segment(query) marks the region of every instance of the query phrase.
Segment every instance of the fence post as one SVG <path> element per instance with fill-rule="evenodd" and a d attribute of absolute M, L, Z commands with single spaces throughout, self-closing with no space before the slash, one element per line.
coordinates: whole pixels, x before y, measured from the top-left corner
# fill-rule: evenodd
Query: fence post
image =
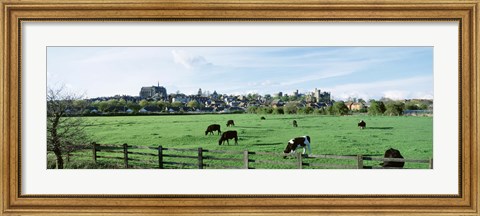
<path fill-rule="evenodd" d="M 244 150 L 243 155 L 244 169 L 249 169 L 249 154 L 248 150 Z"/>
<path fill-rule="evenodd" d="M 158 147 L 158 155 L 159 165 L 159 169 L 163 169 L 163 149 L 161 145 L 159 146 Z"/>
<path fill-rule="evenodd" d="M 125 142 L 123 145 L 124 157 L 124 164 L 125 168 L 128 168 L 128 146 Z"/>
<path fill-rule="evenodd" d="M 357 155 L 357 169 L 363 169 L 363 155 Z"/>
<path fill-rule="evenodd" d="M 430 158 L 429 161 L 429 169 L 433 169 L 433 158 Z"/>
<path fill-rule="evenodd" d="M 93 152 L 93 159 L 96 164 L 97 161 L 97 148 L 96 148 L 97 146 L 96 142 L 94 142 L 92 143 L 93 149 L 92 148 Z"/>
<path fill-rule="evenodd" d="M 198 167 L 199 169 L 203 169 L 203 155 L 202 157 L 203 153 L 203 149 L 201 147 L 199 148 L 198 149 Z"/>
<path fill-rule="evenodd" d="M 298 167 L 299 169 L 303 169 L 303 168 L 302 153 L 298 152 L 297 155 L 298 163 Z"/>

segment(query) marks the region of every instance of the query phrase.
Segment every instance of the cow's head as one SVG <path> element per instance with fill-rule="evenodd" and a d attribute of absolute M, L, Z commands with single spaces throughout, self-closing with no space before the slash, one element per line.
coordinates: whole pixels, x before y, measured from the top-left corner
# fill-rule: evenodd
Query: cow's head
<path fill-rule="evenodd" d="M 403 157 L 400 152 L 401 151 L 391 148 L 387 150 L 386 149 L 384 156 L 384 158 L 403 158 Z M 403 168 L 405 162 L 400 162 L 386 161 L 380 164 L 380 165 L 384 167 L 396 167 Z"/>
<path fill-rule="evenodd" d="M 294 150 L 296 149 L 293 149 L 294 145 L 294 141 L 292 138 L 287 144 L 287 145 L 284 151 L 283 151 L 285 155 L 289 154 L 290 153 Z"/>
<path fill-rule="evenodd" d="M 385 152 L 384 157 L 397 158 L 403 158 L 403 157 L 400 152 L 400 151 L 396 149 L 391 148 L 389 149 Z"/>

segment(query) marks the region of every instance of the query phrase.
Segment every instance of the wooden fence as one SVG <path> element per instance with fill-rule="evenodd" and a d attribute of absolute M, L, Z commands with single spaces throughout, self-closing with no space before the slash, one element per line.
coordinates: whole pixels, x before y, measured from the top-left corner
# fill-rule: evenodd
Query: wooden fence
<path fill-rule="evenodd" d="M 101 145 L 96 143 L 92 143 L 93 160 L 96 162 L 100 159 L 110 159 L 122 161 L 124 168 L 133 168 L 130 162 L 161 169 L 178 168 L 214 169 L 216 168 L 239 169 L 252 169 L 259 164 L 276 166 L 280 165 L 298 169 L 313 168 L 352 169 L 385 169 L 384 167 L 378 166 L 368 166 L 364 165 L 365 161 L 394 162 L 417 163 L 428 164 L 429 169 L 433 169 L 433 159 L 425 160 L 373 157 L 360 155 L 352 156 L 324 155 L 313 155 L 303 156 L 300 153 L 289 157 L 295 157 L 294 160 L 270 160 L 266 157 L 283 159 L 284 154 L 268 152 L 254 152 L 246 150 L 242 151 L 224 150 L 211 150 L 200 148 L 191 149 L 181 148 L 165 148 L 161 146 L 156 147 L 138 146 L 132 146 L 127 144 L 119 145 Z M 346 160 L 353 163 L 347 164 L 320 163 L 311 159 L 333 159 Z M 173 159 L 180 159 L 183 161 L 176 161 Z M 222 162 L 226 164 L 219 164 L 218 161 Z M 212 162 L 217 160 L 217 164 Z M 111 153 L 106 155 L 102 153 Z M 135 166 L 141 168 L 143 166 Z M 151 160 L 144 160 L 148 158 Z"/>

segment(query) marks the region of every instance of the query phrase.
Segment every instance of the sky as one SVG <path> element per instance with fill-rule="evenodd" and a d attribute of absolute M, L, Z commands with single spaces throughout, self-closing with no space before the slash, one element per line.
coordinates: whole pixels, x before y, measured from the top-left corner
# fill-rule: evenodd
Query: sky
<path fill-rule="evenodd" d="M 168 94 L 179 92 L 186 94 L 196 94 L 200 88 L 205 91 L 236 95 L 254 93 L 272 95 L 279 92 L 290 94 L 297 90 L 301 93 L 313 92 L 315 88 L 331 93 L 332 98 L 336 100 L 345 100 L 349 98 L 378 99 L 385 97 L 393 99 L 433 99 L 433 47 L 47 47 L 47 86 L 52 87 L 63 85 L 73 91 L 85 94 L 86 98 L 120 95 L 138 96 L 142 86 L 165 86 Z"/>

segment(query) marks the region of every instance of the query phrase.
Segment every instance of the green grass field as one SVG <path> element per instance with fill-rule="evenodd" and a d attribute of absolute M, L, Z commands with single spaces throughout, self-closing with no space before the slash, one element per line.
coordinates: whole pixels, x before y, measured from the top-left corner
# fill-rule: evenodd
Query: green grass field
<path fill-rule="evenodd" d="M 380 156 L 389 148 L 399 149 L 406 159 L 428 159 L 432 158 L 433 140 L 433 122 L 432 117 L 413 117 L 367 116 L 363 115 L 341 116 L 299 115 L 264 115 L 267 120 L 260 120 L 261 115 L 249 114 L 212 114 L 208 115 L 180 115 L 146 116 L 96 117 L 86 117 L 88 124 L 87 131 L 98 144 L 124 144 L 156 147 L 158 146 L 180 148 L 196 148 L 200 147 L 211 150 L 243 150 L 282 153 L 288 141 L 292 138 L 305 135 L 310 135 L 311 139 L 312 154 Z M 206 126 L 216 123 L 221 125 L 222 131 L 237 130 L 239 138 L 238 145 L 234 145 L 232 139 L 229 145 L 218 145 L 219 135 L 205 135 Z M 429 168 L 424 164 L 408 164 L 404 167 L 411 168 Z M 367 128 L 362 130 L 357 127 L 357 122 L 362 119 L 367 123 Z M 235 120 L 235 126 L 226 128 L 226 122 L 230 119 Z M 299 123 L 297 128 L 291 127 L 294 119 Z M 346 163 L 348 162 L 336 161 L 332 163 Z M 276 168 L 267 166 L 262 168 Z M 91 155 L 90 151 L 84 154 Z M 378 164 L 378 161 L 370 163 Z"/>

